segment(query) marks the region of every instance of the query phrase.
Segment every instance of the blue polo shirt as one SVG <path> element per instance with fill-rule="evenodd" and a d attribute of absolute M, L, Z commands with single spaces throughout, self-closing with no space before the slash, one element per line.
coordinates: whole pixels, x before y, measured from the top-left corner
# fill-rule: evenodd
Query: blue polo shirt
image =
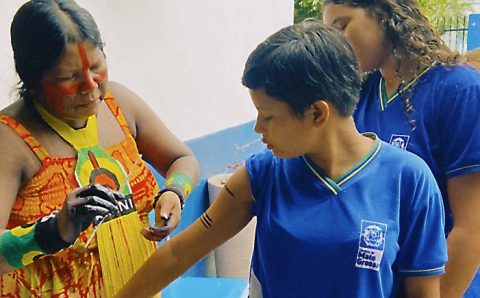
<path fill-rule="evenodd" d="M 440 192 L 430 171 L 423 161 L 415 155 L 395 148 L 377 139 L 371 152 L 358 164 L 335 181 L 326 176 L 307 156 L 288 159 L 277 158 L 269 151 L 254 155 L 246 161 L 254 202 L 252 211 L 257 217 L 256 236 L 252 261 L 251 286 L 251 297 L 394 297 L 399 286 L 399 277 L 443 274 L 447 257 L 444 233 L 444 212 Z"/>
<path fill-rule="evenodd" d="M 359 132 L 374 132 L 383 140 L 393 145 L 414 153 L 422 158 L 432 171 L 443 195 L 446 212 L 446 235 L 450 231 L 453 225 L 453 219 L 448 202 L 447 185 L 447 179 L 457 176 L 480 171 L 480 73 L 465 65 L 451 66 L 447 67 L 439 65 L 427 69 L 414 83 L 414 87 L 409 96 L 410 100 L 413 104 L 413 111 L 408 117 L 405 113 L 405 100 L 396 94 L 387 97 L 383 80 L 379 71 L 372 74 L 366 82 L 356 109 L 354 113 L 354 118 Z M 415 121 L 414 127 L 409 120 Z"/>

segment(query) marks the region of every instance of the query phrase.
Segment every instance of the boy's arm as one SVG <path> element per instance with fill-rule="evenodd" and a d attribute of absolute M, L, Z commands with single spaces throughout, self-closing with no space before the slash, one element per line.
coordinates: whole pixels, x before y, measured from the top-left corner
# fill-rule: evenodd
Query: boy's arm
<path fill-rule="evenodd" d="M 219 193 L 213 205 L 189 227 L 162 246 L 153 254 L 117 295 L 117 297 L 152 297 L 208 253 L 241 231 L 250 221 L 252 217 L 251 210 L 252 200 L 249 179 L 246 169 L 242 167 L 229 179 L 226 185 Z"/>

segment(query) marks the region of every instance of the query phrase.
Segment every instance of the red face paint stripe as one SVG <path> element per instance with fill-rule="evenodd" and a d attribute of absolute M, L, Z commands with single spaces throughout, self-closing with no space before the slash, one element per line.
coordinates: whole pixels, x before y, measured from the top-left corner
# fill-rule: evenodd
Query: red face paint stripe
<path fill-rule="evenodd" d="M 78 46 L 79 53 L 82 65 L 82 69 L 84 73 L 88 71 L 89 65 L 88 57 L 87 57 L 85 48 L 84 43 L 79 42 L 77 46 Z"/>
<path fill-rule="evenodd" d="M 78 49 L 82 65 L 82 70 L 84 77 L 85 81 L 84 82 L 80 87 L 80 91 L 87 91 L 93 89 L 97 87 L 97 82 L 95 81 L 94 80 L 90 74 L 88 57 L 87 56 L 84 43 L 78 43 Z"/>
<path fill-rule="evenodd" d="M 58 114 L 61 115 L 63 112 L 64 105 L 63 104 L 64 97 L 74 95 L 77 93 L 78 88 L 78 84 L 73 84 L 69 86 L 62 86 L 42 79 L 41 85 L 42 83 L 42 88 L 45 98 L 45 103 L 50 109 L 54 111 Z"/>
<path fill-rule="evenodd" d="M 68 86 L 64 86 L 47 81 L 43 81 L 42 84 L 44 88 L 46 88 L 49 93 L 53 93 L 57 95 L 73 95 L 77 93 L 79 86 L 79 84 L 73 84 Z"/>

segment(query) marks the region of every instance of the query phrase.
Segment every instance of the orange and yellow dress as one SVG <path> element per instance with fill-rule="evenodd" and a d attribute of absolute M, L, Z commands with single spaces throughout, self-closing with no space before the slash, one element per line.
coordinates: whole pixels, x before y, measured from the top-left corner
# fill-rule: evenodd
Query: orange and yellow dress
<path fill-rule="evenodd" d="M 85 244 L 94 230 L 91 225 L 87 230 L 81 233 L 74 245 L 53 255 L 45 256 L 21 269 L 10 272 L 0 276 L 0 297 L 104 297 L 102 272 L 97 242 L 93 239 L 85 249 Z M 39 142 L 19 123 L 8 116 L 0 115 L 0 122 L 14 129 L 38 157 L 42 164 L 41 168 L 32 179 L 19 190 L 6 228 L 10 229 L 23 224 L 34 222 L 55 210 L 60 209 L 67 194 L 79 186 L 75 177 L 76 157 L 68 158 L 61 158 L 50 156 Z M 121 164 L 127 173 L 132 193 L 134 203 L 141 221 L 144 225 L 148 225 L 148 214 L 152 208 L 152 200 L 159 189 L 153 174 L 141 159 L 134 139 L 129 130 L 125 117 L 111 94 L 107 94 L 104 99 L 125 134 L 125 139 L 118 144 L 105 150 Z M 152 252 L 155 244 L 151 242 Z"/>

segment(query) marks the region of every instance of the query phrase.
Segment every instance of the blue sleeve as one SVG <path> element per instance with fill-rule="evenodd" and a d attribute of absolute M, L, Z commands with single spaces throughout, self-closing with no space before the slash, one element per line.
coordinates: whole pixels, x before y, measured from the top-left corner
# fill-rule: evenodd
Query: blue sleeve
<path fill-rule="evenodd" d="M 440 191 L 433 176 L 427 166 L 419 162 L 420 170 L 412 174 L 407 184 L 402 181 L 402 185 L 407 186 L 405 191 L 403 200 L 407 203 L 402 208 L 399 241 L 400 250 L 397 259 L 397 265 L 398 271 L 401 275 L 410 276 L 425 276 L 443 274 L 445 271 L 445 264 L 447 260 L 447 252 L 446 241 L 444 233 L 444 210 Z"/>
<path fill-rule="evenodd" d="M 262 199 L 269 190 L 264 186 L 269 184 L 265 182 L 271 177 L 273 165 L 274 157 L 271 151 L 265 151 L 260 153 L 252 155 L 251 157 L 247 159 L 245 163 L 245 167 L 249 176 L 250 182 L 251 191 L 253 198 L 252 210 L 252 214 L 256 216 L 259 207 L 262 203 Z"/>
<path fill-rule="evenodd" d="M 466 74 L 463 74 L 463 82 L 452 87 L 449 93 L 452 96 L 446 96 L 441 103 L 438 119 L 439 126 L 441 158 L 445 175 L 449 178 L 466 174 L 480 171 L 480 76 L 475 76 Z"/>

